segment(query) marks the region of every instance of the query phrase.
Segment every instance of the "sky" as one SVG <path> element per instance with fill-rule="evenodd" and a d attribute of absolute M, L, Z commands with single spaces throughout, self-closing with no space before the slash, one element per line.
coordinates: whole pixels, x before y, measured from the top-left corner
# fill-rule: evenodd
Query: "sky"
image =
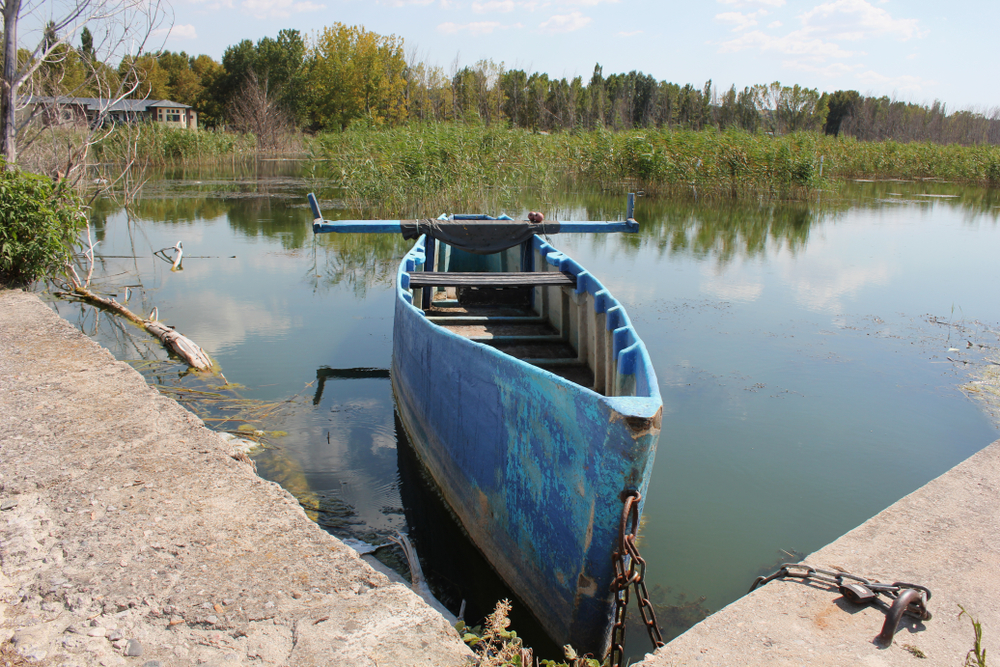
<path fill-rule="evenodd" d="M 995 33 L 1000 17 L 1000 3 L 992 0 L 690 0 L 278 0 L 171 0 L 175 19 L 164 48 L 221 59 L 226 47 L 245 39 L 275 37 L 281 28 L 296 28 L 307 37 L 336 22 L 363 26 L 371 32 L 402 37 L 406 51 L 428 64 L 444 67 L 446 74 L 482 59 L 559 78 L 581 76 L 586 83 L 599 62 L 605 75 L 636 70 L 670 82 L 702 86 L 709 78 L 718 90 L 776 81 L 829 91 L 847 89 L 924 104 L 942 100 L 950 111 L 969 108 L 983 112 L 1000 106 L 1000 64 Z"/>

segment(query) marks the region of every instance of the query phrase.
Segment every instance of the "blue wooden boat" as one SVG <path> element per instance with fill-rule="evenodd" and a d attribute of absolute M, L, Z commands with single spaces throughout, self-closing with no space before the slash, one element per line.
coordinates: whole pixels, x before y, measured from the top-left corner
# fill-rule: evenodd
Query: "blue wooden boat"
<path fill-rule="evenodd" d="M 651 362 L 625 311 L 598 279 L 543 238 L 551 233 L 637 231 L 630 195 L 627 220 L 614 222 L 534 222 L 461 215 L 421 221 L 324 221 L 311 194 L 315 232 L 400 232 L 417 239 L 397 271 L 391 374 L 398 412 L 416 452 L 469 537 L 555 642 L 603 656 L 608 650 L 614 601 L 612 554 L 618 543 L 624 498 L 630 490 L 646 494 L 660 428 L 662 404 Z"/>

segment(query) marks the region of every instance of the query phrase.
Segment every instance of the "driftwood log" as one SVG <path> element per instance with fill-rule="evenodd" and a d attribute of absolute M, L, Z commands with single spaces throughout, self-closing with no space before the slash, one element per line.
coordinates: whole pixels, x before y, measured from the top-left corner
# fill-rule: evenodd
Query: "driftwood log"
<path fill-rule="evenodd" d="M 115 300 L 99 296 L 82 286 L 74 286 L 70 293 L 74 296 L 116 312 L 137 325 L 142 327 L 162 341 L 168 348 L 172 350 L 191 366 L 200 370 L 208 370 L 212 368 L 213 363 L 209 356 L 195 343 L 185 336 L 159 321 L 153 313 L 149 319 L 143 319 Z"/>

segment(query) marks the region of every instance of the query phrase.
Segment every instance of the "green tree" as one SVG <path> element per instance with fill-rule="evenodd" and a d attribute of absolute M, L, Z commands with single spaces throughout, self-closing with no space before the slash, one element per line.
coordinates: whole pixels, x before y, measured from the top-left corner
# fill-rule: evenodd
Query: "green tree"
<path fill-rule="evenodd" d="M 197 76 L 200 92 L 192 104 L 199 113 L 199 125 L 215 126 L 221 122 L 224 116 L 224 107 L 221 106 L 215 93 L 220 81 L 225 75 L 225 71 L 220 63 L 208 56 L 203 54 L 191 59 L 191 71 Z"/>
<path fill-rule="evenodd" d="M 84 61 L 92 63 L 96 61 L 96 53 L 94 48 L 93 37 L 88 27 L 84 26 L 81 32 L 81 39 L 80 56 Z"/>
<path fill-rule="evenodd" d="M 205 107 L 211 115 L 223 115 L 233 102 L 236 96 L 242 93 L 251 80 L 268 90 L 274 101 L 300 123 L 305 120 L 307 112 L 305 89 L 307 73 L 305 63 L 307 47 L 299 31 L 290 29 L 282 29 L 275 39 L 264 37 L 255 44 L 248 39 L 226 49 L 223 56 L 221 71 L 212 72 L 212 81 L 202 83 L 210 86 L 208 97 L 211 101 Z"/>
<path fill-rule="evenodd" d="M 454 116 L 469 122 L 481 120 L 480 109 L 480 97 L 481 89 L 485 87 L 485 82 L 480 81 L 480 74 L 469 67 L 464 67 L 452 77 L 452 84 L 454 112 Z"/>
<path fill-rule="evenodd" d="M 310 114 L 313 127 L 317 129 L 344 129 L 354 120 L 365 118 L 376 124 L 399 122 L 406 118 L 404 73 L 406 69 L 402 39 L 395 36 L 382 36 L 358 26 L 349 26 L 337 23 L 319 33 L 309 55 L 309 86 Z"/>
<path fill-rule="evenodd" d="M 860 94 L 856 91 L 852 90 L 849 91 L 839 90 L 829 96 L 827 104 L 828 106 L 828 113 L 824 127 L 825 134 L 829 135 L 838 136 L 840 131 L 843 120 L 853 113 L 861 98 Z"/>
<path fill-rule="evenodd" d="M 756 132 L 760 126 L 761 118 L 757 103 L 757 92 L 754 87 L 746 87 L 737 95 L 736 106 L 736 123 L 743 129 L 749 132 Z"/>
<path fill-rule="evenodd" d="M 49 57 L 35 72 L 31 78 L 34 89 L 47 96 L 70 95 L 78 95 L 86 93 L 85 88 L 89 74 L 87 65 L 76 50 L 64 43 L 54 45 Z"/>
<path fill-rule="evenodd" d="M 137 58 L 131 57 L 123 58 L 119 66 L 118 73 L 122 80 L 126 82 L 132 92 L 129 96 L 133 99 L 168 99 L 170 92 L 169 87 L 170 73 L 160 65 L 158 58 L 154 55 L 142 55 Z"/>
<path fill-rule="evenodd" d="M 603 127 L 606 122 L 607 99 L 605 82 L 603 76 L 603 67 L 598 63 L 595 66 L 588 88 L 591 100 L 590 109 L 590 116 L 587 123 L 587 128 L 599 127 Z"/>
<path fill-rule="evenodd" d="M 164 95 L 163 99 L 167 99 L 185 104 L 192 105 L 197 99 L 201 91 L 201 86 L 199 78 L 191 69 L 191 59 L 183 52 L 176 53 L 169 51 L 163 51 L 156 55 L 157 66 L 166 74 L 166 84 L 163 91 Z"/>
<path fill-rule="evenodd" d="M 777 115 L 779 129 L 784 133 L 789 133 L 804 130 L 819 130 L 824 126 L 828 113 L 826 96 L 820 94 L 817 89 L 803 88 L 796 84 L 791 87 L 781 87 L 775 110 Z"/>

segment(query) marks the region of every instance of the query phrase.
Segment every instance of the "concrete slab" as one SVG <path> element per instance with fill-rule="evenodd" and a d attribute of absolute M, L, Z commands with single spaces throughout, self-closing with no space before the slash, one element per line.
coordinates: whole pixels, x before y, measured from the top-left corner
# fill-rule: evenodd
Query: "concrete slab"
<path fill-rule="evenodd" d="M 469 665 L 472 655 L 448 623 L 407 588 L 375 571 L 354 552 L 310 521 L 290 494 L 255 475 L 251 463 L 179 405 L 147 386 L 141 376 L 59 318 L 33 294 L 0 290 L 0 644 L 11 640 L 20 654 L 56 665 L 309 665 Z"/>
<path fill-rule="evenodd" d="M 807 665 L 863 665 L 871 667 L 938 665 L 963 666 L 975 639 L 969 615 L 959 618 L 959 604 L 983 625 L 984 645 L 990 656 L 1000 656 L 1000 440 L 804 560 L 813 567 L 842 570 L 885 583 L 902 581 L 925 585 L 934 593 L 928 606 L 934 617 L 923 623 L 904 618 L 889 649 L 874 643 L 885 617 L 878 609 L 850 604 L 838 592 L 809 586 L 794 580 L 775 580 L 719 611 L 640 662 L 641 667 L 661 667 L 687 665 L 765 665 L 772 667 Z"/>

